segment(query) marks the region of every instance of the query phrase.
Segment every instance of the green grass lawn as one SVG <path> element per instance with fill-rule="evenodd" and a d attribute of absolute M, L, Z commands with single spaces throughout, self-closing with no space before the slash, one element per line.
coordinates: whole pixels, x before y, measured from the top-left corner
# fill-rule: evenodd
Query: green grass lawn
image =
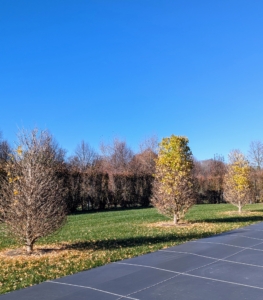
<path fill-rule="evenodd" d="M 43 249 L 56 249 L 43 255 L 33 255 L 29 257 L 21 256 L 8 257 L 4 255 L 7 249 L 18 248 L 17 244 L 0 233 L 1 268 L 0 273 L 0 294 L 51 279 L 63 276 L 118 260 L 135 256 L 185 242 L 190 240 L 197 239 L 257 222 L 263 220 L 263 204 L 255 204 L 246 206 L 242 215 L 235 214 L 236 208 L 228 204 L 219 205 L 197 205 L 191 208 L 185 219 L 189 225 L 175 227 L 171 226 L 161 226 L 161 223 L 170 220 L 157 213 L 154 208 L 110 211 L 72 215 L 68 217 L 68 222 L 58 233 L 38 241 L 36 248 Z"/>

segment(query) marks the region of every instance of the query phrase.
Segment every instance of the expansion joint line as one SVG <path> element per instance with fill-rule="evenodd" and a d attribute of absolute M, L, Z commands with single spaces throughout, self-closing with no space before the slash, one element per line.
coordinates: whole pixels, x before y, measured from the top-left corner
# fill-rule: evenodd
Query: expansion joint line
<path fill-rule="evenodd" d="M 139 300 L 140 299 L 129 297 L 130 296 L 125 296 L 114 293 L 109 292 L 107 291 L 94 288 L 86 286 L 72 284 L 60 282 L 52 281 L 51 280 L 46 282 L 50 283 L 64 285 L 75 287 L 83 288 L 93 290 L 104 293 L 116 296 L 127 299 L 135 300 Z"/>

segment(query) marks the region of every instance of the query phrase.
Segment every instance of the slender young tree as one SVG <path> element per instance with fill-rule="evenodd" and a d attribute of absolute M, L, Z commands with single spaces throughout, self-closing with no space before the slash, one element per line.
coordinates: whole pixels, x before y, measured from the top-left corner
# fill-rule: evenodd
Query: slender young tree
<path fill-rule="evenodd" d="M 6 140 L 2 139 L 2 133 L 0 130 L 0 166 L 1 168 L 1 164 L 8 159 L 8 154 L 10 151 L 10 146 Z"/>
<path fill-rule="evenodd" d="M 249 203 L 250 198 L 251 194 L 251 168 L 248 161 L 242 153 L 238 150 L 233 150 L 229 155 L 229 163 L 227 167 L 227 171 L 224 178 L 224 197 L 226 201 L 238 207 L 239 214 L 241 212 L 243 206 Z"/>
<path fill-rule="evenodd" d="M 52 233 L 58 229 L 64 224 L 66 217 L 66 209 L 63 197 L 63 189 L 61 184 L 56 175 L 56 154 L 52 146 L 52 136 L 46 131 L 39 131 L 36 129 L 30 132 L 23 130 L 18 135 L 19 142 L 16 149 L 11 152 L 10 158 L 5 165 L 5 175 L 3 179 L 0 194 L 0 221 L 4 222 L 8 231 L 12 236 L 25 245 L 28 253 L 33 252 L 33 246 L 37 239 Z"/>
<path fill-rule="evenodd" d="M 111 173 L 116 173 L 129 172 L 130 170 L 130 164 L 132 160 L 134 155 L 132 150 L 131 149 L 127 144 L 125 140 L 121 140 L 117 138 L 115 138 L 111 144 L 107 144 L 101 143 L 100 149 L 101 147 L 102 156 L 104 167 L 104 171 Z"/>
<path fill-rule="evenodd" d="M 192 171 L 193 167 L 193 158 L 192 153 L 188 145 L 188 139 L 184 137 L 172 135 L 171 137 L 163 139 L 159 145 L 159 150 L 158 157 L 156 160 L 156 168 L 152 200 L 153 205 L 156 206 L 160 213 L 173 217 L 175 225 L 182 218 L 187 211 L 195 202 Z"/>
<path fill-rule="evenodd" d="M 78 170 L 82 172 L 86 171 L 94 166 L 99 157 L 98 155 L 92 147 L 87 143 L 83 140 L 82 140 L 80 144 L 78 144 L 75 150 L 75 152 L 73 156 L 69 158 L 69 162 L 71 166 Z"/>
<path fill-rule="evenodd" d="M 254 202 L 262 202 L 263 196 L 263 183 L 262 185 L 263 179 L 263 143 L 260 141 L 252 141 L 250 144 L 250 148 L 248 154 L 248 158 L 250 163 L 252 167 L 251 177 L 252 185 L 252 195 L 251 200 Z"/>
<path fill-rule="evenodd" d="M 260 141 L 252 141 L 250 144 L 249 154 L 248 152 L 249 159 L 253 167 L 260 170 L 263 166 L 263 143 Z"/>
<path fill-rule="evenodd" d="M 134 172 L 140 173 L 143 174 L 154 174 L 155 170 L 155 161 L 157 157 L 158 145 L 158 140 L 157 136 L 151 136 L 153 137 L 147 138 L 139 145 L 140 151 L 135 156 L 134 154 L 133 163 L 134 169 L 133 167 Z"/>

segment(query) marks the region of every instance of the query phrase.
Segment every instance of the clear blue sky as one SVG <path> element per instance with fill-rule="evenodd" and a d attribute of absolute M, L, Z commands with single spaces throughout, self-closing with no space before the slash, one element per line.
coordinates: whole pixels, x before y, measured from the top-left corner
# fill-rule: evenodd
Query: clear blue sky
<path fill-rule="evenodd" d="M 11 143 L 15 140 L 18 127 L 32 128 L 36 126 L 49 129 L 61 146 L 71 154 L 82 138 L 96 148 L 102 140 L 110 141 L 115 135 L 125 139 L 134 150 L 142 139 L 156 133 L 160 139 L 173 134 L 187 136 L 194 155 L 199 159 L 211 158 L 216 153 L 225 155 L 235 147 L 247 152 L 251 140 L 263 140 L 263 1 L 222 0 L 218 1 L 130 0 L 70 0 L 20 1 L 0 0 L 0 130 Z"/>

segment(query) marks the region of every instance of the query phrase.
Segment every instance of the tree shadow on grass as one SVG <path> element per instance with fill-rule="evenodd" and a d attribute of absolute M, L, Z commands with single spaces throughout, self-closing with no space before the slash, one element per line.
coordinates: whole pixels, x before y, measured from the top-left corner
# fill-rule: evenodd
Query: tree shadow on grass
<path fill-rule="evenodd" d="M 116 239 L 100 240 L 92 242 L 93 241 L 83 241 L 77 242 L 67 245 L 65 245 L 65 249 L 74 250 L 79 250 L 83 251 L 88 250 L 115 250 L 125 248 L 134 248 L 142 246 L 151 246 L 159 244 L 165 246 L 165 244 L 170 244 L 172 243 L 177 244 L 186 242 L 192 240 L 208 237 L 215 234 L 209 232 L 204 232 L 200 233 L 191 233 L 183 235 L 177 235 L 174 233 L 152 237 L 148 236 L 130 237 L 131 238 Z"/>
<path fill-rule="evenodd" d="M 263 213 L 262 216 L 245 216 L 239 215 L 235 216 L 211 218 L 210 220 L 210 218 L 199 220 L 191 220 L 191 222 L 200 223 L 206 222 L 209 223 L 237 223 L 254 222 L 258 222 L 263 221 Z"/>
<path fill-rule="evenodd" d="M 150 205 L 146 207 L 145 206 L 141 206 L 127 207 L 114 207 L 102 209 L 97 209 L 81 210 L 77 210 L 71 213 L 68 214 L 70 215 L 77 215 L 94 214 L 104 212 L 110 212 L 127 211 L 136 210 L 140 210 L 152 208 L 154 207 Z"/>

